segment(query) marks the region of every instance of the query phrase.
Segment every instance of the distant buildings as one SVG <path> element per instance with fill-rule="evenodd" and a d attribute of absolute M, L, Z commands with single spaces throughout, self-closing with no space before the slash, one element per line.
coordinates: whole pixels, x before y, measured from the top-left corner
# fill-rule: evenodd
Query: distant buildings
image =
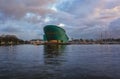
<path fill-rule="evenodd" d="M 39 45 L 44 43 L 45 42 L 41 39 L 32 39 L 31 41 L 30 39 L 30 44 Z"/>
<path fill-rule="evenodd" d="M 92 39 L 71 39 L 73 40 L 69 41 L 69 43 L 76 44 L 94 44 L 96 42 Z"/>
<path fill-rule="evenodd" d="M 29 41 L 25 41 L 21 39 L 20 39 L 14 35 L 1 35 L 0 38 L 0 45 L 13 45 L 26 44 L 40 45 L 42 45 L 46 43 L 43 39 L 33 39 Z M 95 39 L 97 40 L 89 39 L 74 39 L 70 40 L 65 44 L 120 44 L 120 38 L 116 39 L 112 38 L 108 38 L 106 39 Z"/>
<path fill-rule="evenodd" d="M 120 44 L 120 39 L 119 38 L 117 39 L 112 38 L 108 38 L 106 39 L 99 39 L 95 40 L 91 39 L 73 39 L 69 41 L 69 43 L 74 44 Z"/>

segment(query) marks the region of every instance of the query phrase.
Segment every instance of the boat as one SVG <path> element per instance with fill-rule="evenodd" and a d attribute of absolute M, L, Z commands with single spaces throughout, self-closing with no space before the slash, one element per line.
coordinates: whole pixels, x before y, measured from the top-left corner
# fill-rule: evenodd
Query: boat
<path fill-rule="evenodd" d="M 67 43 L 69 39 L 67 35 L 65 30 L 62 28 L 58 26 L 54 25 L 47 25 L 43 28 L 44 32 L 44 36 L 43 37 L 45 42 L 50 43 L 59 43 L 64 44 L 62 43 Z"/>

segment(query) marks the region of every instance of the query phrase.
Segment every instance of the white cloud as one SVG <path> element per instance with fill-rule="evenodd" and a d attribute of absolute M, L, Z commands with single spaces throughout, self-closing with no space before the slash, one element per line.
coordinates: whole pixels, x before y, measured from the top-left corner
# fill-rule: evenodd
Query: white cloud
<path fill-rule="evenodd" d="M 45 15 L 47 13 L 52 13 L 53 11 L 47 8 L 48 6 L 55 3 L 57 1 L 55 0 L 0 0 L 0 11 L 5 14 L 5 15 L 10 17 L 13 16 L 16 18 L 22 18 L 25 14 L 29 12 L 32 13 L 37 13 L 41 15 Z"/>
<path fill-rule="evenodd" d="M 66 24 L 61 23 L 57 26 L 62 27 L 66 26 L 64 25 Z"/>
<path fill-rule="evenodd" d="M 50 24 L 54 24 L 58 25 L 59 24 L 60 26 L 65 28 L 68 34 L 72 36 L 76 36 L 76 38 L 80 36 L 84 36 L 84 35 L 88 36 L 95 37 L 89 34 L 95 33 L 94 35 L 98 34 L 96 30 L 102 31 L 106 30 L 110 28 L 109 25 L 113 21 L 119 18 L 120 18 L 120 0 L 0 0 L 0 25 L 1 33 L 5 33 L 6 32 L 1 32 L 6 30 L 10 31 L 12 29 L 16 30 L 16 34 L 26 37 L 28 35 L 29 35 L 30 31 L 33 31 L 32 35 L 29 37 L 36 37 L 38 33 L 39 34 L 42 34 L 44 25 Z M 76 34 L 75 32 L 81 32 Z M 21 34 L 20 30 L 21 31 L 23 32 Z M 8 19 L 10 23 L 8 23 Z M 38 30 L 39 28 L 39 32 Z M 18 31 L 19 29 L 20 31 Z M 2 30 L 3 29 L 5 30 Z"/>

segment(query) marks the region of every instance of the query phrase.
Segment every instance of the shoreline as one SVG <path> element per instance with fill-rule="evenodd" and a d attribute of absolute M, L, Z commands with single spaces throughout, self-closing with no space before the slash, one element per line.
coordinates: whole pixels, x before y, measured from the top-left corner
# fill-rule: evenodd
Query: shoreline
<path fill-rule="evenodd" d="M 97 45 L 95 44 L 104 45 L 120 45 L 120 43 L 44 43 L 36 44 L 32 44 L 28 43 L 30 44 L 0 44 L 0 46 L 8 46 L 21 45 Z"/>

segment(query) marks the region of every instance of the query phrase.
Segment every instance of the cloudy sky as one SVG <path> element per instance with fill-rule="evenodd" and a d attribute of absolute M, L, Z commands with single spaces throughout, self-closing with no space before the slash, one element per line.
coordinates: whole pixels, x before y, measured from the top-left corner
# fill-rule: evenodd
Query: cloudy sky
<path fill-rule="evenodd" d="M 58 25 L 66 30 L 67 34 L 69 37 L 70 38 L 100 38 L 100 37 L 102 33 L 103 37 L 109 37 L 120 38 L 120 0 L 0 0 L 0 35 L 5 34 L 13 34 L 19 37 L 20 38 L 27 40 L 37 38 L 41 38 L 41 40 L 44 33 L 43 32 L 43 27 L 48 24 Z"/>

